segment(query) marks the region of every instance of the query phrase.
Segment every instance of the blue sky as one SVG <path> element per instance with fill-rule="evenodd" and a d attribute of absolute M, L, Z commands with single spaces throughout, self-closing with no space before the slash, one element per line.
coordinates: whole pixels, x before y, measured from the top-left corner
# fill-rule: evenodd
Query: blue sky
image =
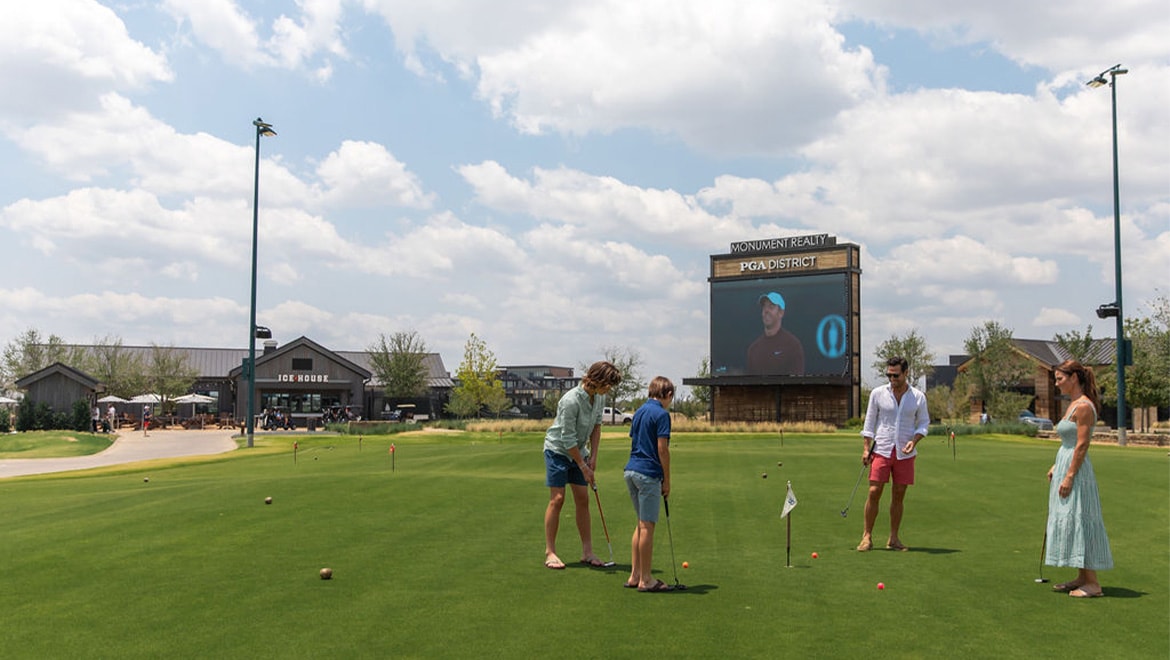
<path fill-rule="evenodd" d="M 126 344 L 239 347 L 247 336 L 254 118 L 263 116 L 280 134 L 261 143 L 259 320 L 283 343 L 304 335 L 336 350 L 362 350 L 383 334 L 415 329 L 454 372 L 470 332 L 485 340 L 501 363 L 577 365 L 595 360 L 605 346 L 632 347 L 645 361 L 643 376 L 690 377 L 708 350 L 708 260 L 736 241 L 823 232 L 862 246 L 862 359 L 887 337 L 917 329 L 942 362 L 978 324 L 998 320 L 1026 339 L 1093 327 L 1093 336 L 1113 336 L 1092 310 L 1114 298 L 1110 94 L 1082 83 L 1118 61 L 1130 69 L 1118 87 L 1126 313 L 1136 315 L 1170 280 L 1170 20 L 1165 2 L 1136 0 L 1104 16 L 1094 3 L 990 2 L 974 7 L 886 0 L 805 3 L 577 0 L 553 4 L 366 0 L 106 2 L 49 0 L 0 7 L 0 257 L 6 265 L 0 287 L 0 342 L 33 328 L 79 343 L 117 336 Z"/>

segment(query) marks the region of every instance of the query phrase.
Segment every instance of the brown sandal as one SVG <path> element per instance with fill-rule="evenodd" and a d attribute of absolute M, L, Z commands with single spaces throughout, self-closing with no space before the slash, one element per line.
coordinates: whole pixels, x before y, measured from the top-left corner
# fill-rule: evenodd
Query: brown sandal
<path fill-rule="evenodd" d="M 1075 581 L 1071 581 L 1053 585 L 1052 589 L 1054 592 L 1065 593 L 1069 593 L 1080 588 L 1082 584 Z"/>

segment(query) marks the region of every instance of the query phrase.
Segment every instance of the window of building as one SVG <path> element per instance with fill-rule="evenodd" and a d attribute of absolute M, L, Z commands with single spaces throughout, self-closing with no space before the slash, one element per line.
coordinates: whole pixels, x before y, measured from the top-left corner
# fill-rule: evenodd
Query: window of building
<path fill-rule="evenodd" d="M 293 371 L 313 371 L 313 358 L 292 358 L 292 363 L 291 367 Z"/>

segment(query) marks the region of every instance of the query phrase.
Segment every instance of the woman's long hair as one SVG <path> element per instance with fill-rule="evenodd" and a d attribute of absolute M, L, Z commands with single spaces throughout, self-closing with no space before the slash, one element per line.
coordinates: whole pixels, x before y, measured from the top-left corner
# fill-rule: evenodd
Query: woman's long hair
<path fill-rule="evenodd" d="M 1076 378 L 1082 389 L 1085 396 L 1090 400 L 1094 407 L 1095 411 L 1100 412 L 1100 400 L 1093 370 L 1086 367 L 1076 360 L 1068 359 L 1057 366 L 1056 370 L 1061 372 L 1069 376 Z"/>

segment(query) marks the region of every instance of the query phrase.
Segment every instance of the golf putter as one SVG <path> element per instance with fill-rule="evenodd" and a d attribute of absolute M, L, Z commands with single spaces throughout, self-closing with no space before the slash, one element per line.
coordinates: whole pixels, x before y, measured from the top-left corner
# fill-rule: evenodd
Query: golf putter
<path fill-rule="evenodd" d="M 841 517 L 846 518 L 848 511 L 851 506 L 863 475 L 864 475 L 869 466 L 868 463 L 872 458 L 876 442 L 872 442 L 870 446 L 868 455 L 869 461 L 863 463 L 862 468 L 859 473 L 848 502 L 846 506 L 841 512 Z"/>
<path fill-rule="evenodd" d="M 1033 581 L 1036 583 L 1047 583 L 1049 580 L 1043 577 L 1043 571 L 1044 559 L 1046 552 L 1047 530 L 1045 531 L 1040 558 L 1039 567 L 1039 576 Z"/>
<path fill-rule="evenodd" d="M 591 484 L 599 512 L 602 521 L 609 552 L 610 560 L 604 563 L 602 567 L 612 567 L 616 565 L 614 558 L 612 546 L 599 496 L 598 490 L 596 484 Z"/>
<path fill-rule="evenodd" d="M 672 568 L 675 582 L 674 587 L 675 590 L 687 590 L 686 585 L 679 583 L 674 548 L 672 531 L 670 521 L 670 517 L 668 499 L 664 496 L 663 502 L 668 529 L 668 537 L 670 542 L 670 546 L 672 559 Z"/>

